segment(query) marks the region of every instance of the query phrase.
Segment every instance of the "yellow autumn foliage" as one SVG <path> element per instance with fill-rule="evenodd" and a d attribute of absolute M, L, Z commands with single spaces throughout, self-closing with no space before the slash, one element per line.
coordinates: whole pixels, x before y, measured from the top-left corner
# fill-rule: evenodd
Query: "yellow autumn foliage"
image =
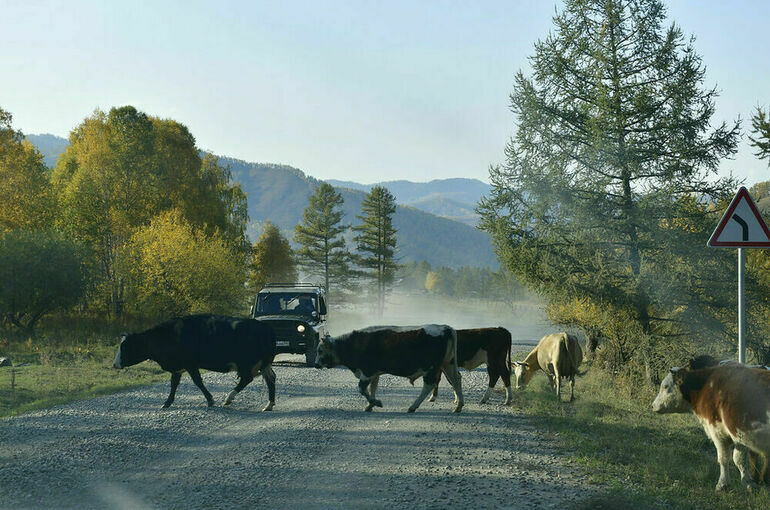
<path fill-rule="evenodd" d="M 181 212 L 175 209 L 161 214 L 153 219 L 149 225 L 138 229 L 130 239 L 122 261 L 129 277 L 126 299 L 127 311 L 132 311 L 148 316 L 161 318 L 196 313 L 219 313 L 236 315 L 244 312 L 245 305 L 244 283 L 245 279 L 245 265 L 241 254 L 230 246 L 216 230 L 213 234 L 207 234 L 201 229 L 194 229 L 183 217 Z"/>

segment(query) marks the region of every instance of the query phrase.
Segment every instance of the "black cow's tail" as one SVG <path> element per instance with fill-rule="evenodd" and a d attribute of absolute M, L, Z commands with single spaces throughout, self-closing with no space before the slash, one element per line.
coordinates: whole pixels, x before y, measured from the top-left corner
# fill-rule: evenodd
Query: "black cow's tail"
<path fill-rule="evenodd" d="M 507 365 L 509 372 L 512 364 L 511 360 L 512 342 L 512 338 L 510 332 L 505 328 L 502 329 L 507 333 L 508 340 L 507 359 Z"/>

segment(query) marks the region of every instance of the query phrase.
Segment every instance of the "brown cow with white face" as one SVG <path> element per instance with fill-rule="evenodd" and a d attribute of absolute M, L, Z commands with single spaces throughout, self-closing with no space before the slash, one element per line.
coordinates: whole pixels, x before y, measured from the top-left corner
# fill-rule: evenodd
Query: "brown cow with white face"
<path fill-rule="evenodd" d="M 560 394 L 561 378 L 569 378 L 571 391 L 570 401 L 574 400 L 574 378 L 578 373 L 578 368 L 583 358 L 582 350 L 576 336 L 563 332 L 544 336 L 523 361 L 514 362 L 514 370 L 516 389 L 524 388 L 538 370 L 542 370 L 549 378 L 551 385 L 555 390 L 557 399 L 561 399 Z"/>
<path fill-rule="evenodd" d="M 407 412 L 414 412 L 433 389 L 442 370 L 446 374 L 455 392 L 455 412 L 460 412 L 464 404 L 460 376 L 457 364 L 457 336 L 454 329 L 445 325 L 426 325 L 409 327 L 377 326 L 353 331 L 335 338 L 325 337 L 319 345 L 316 361 L 317 368 L 330 368 L 340 365 L 348 367 L 359 379 L 359 391 L 368 401 L 365 411 L 370 412 L 375 406 L 382 407 L 382 403 L 374 398 L 380 375 L 384 373 L 415 379 L 423 376 L 423 388 L 420 395 L 409 408 Z"/>
<path fill-rule="evenodd" d="M 693 411 L 716 448 L 721 473 L 715 490 L 725 490 L 728 482 L 730 450 L 732 449 L 732 457 L 741 474 L 741 481 L 748 487 L 754 486 L 749 467 L 749 452 L 755 452 L 765 459 L 770 451 L 770 371 L 760 368 L 750 368 L 737 363 L 727 363 L 698 369 L 673 368 L 661 384 L 659 392 L 652 405 L 654 413 L 682 413 Z"/>

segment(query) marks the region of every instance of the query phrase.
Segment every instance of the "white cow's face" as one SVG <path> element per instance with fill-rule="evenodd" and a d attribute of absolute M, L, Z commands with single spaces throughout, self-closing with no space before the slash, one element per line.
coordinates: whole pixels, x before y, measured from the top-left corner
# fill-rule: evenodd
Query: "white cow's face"
<path fill-rule="evenodd" d="M 328 337 L 323 337 L 318 346 L 315 364 L 316 368 L 331 368 L 339 365 L 339 360 L 334 351 L 333 341 Z"/>
<path fill-rule="evenodd" d="M 682 377 L 681 368 L 673 368 L 669 374 L 664 379 L 661 384 L 659 392 L 652 405 L 653 411 L 660 414 L 671 413 L 685 413 L 691 411 L 691 404 L 685 400 L 680 388 Z"/>
<path fill-rule="evenodd" d="M 518 360 L 514 365 L 513 369 L 513 373 L 515 381 L 515 389 L 522 389 L 526 386 L 526 382 L 525 376 L 527 369 L 527 364 Z"/>

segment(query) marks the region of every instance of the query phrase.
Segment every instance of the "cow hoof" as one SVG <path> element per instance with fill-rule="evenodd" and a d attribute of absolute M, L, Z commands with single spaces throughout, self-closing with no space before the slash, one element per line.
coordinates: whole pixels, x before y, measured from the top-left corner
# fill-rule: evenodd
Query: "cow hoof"
<path fill-rule="evenodd" d="M 214 404 L 213 400 L 207 402 L 207 407 L 213 407 L 214 405 Z"/>
<path fill-rule="evenodd" d="M 436 400 L 436 398 L 432 396 L 427 400 L 430 402 L 435 402 Z"/>
<path fill-rule="evenodd" d="M 454 408 L 453 413 L 460 413 L 462 409 L 463 406 L 458 406 Z"/>
<path fill-rule="evenodd" d="M 382 408 L 383 406 L 381 401 L 379 400 L 374 400 L 373 404 L 374 406 Z"/>
<path fill-rule="evenodd" d="M 510 400 L 508 400 L 504 402 L 505 407 L 506 406 L 510 406 L 512 403 L 512 401 Z"/>
<path fill-rule="evenodd" d="M 163 404 L 162 409 L 168 409 L 171 405 L 171 403 L 164 403 L 164 406 Z"/>
<path fill-rule="evenodd" d="M 372 412 L 373 406 L 371 405 L 367 405 L 364 410 L 366 412 Z"/>
<path fill-rule="evenodd" d="M 274 402 L 270 402 L 269 404 L 262 409 L 263 412 L 272 411 L 274 406 Z"/>
<path fill-rule="evenodd" d="M 727 484 L 725 483 L 718 483 L 715 489 L 716 492 L 725 492 L 727 489 Z"/>
<path fill-rule="evenodd" d="M 416 410 L 416 408 L 414 408 L 410 407 L 409 409 L 408 407 L 407 413 L 414 413 Z"/>
<path fill-rule="evenodd" d="M 231 404 L 231 401 L 227 399 L 225 399 L 222 404 L 223 406 L 227 406 Z"/>

